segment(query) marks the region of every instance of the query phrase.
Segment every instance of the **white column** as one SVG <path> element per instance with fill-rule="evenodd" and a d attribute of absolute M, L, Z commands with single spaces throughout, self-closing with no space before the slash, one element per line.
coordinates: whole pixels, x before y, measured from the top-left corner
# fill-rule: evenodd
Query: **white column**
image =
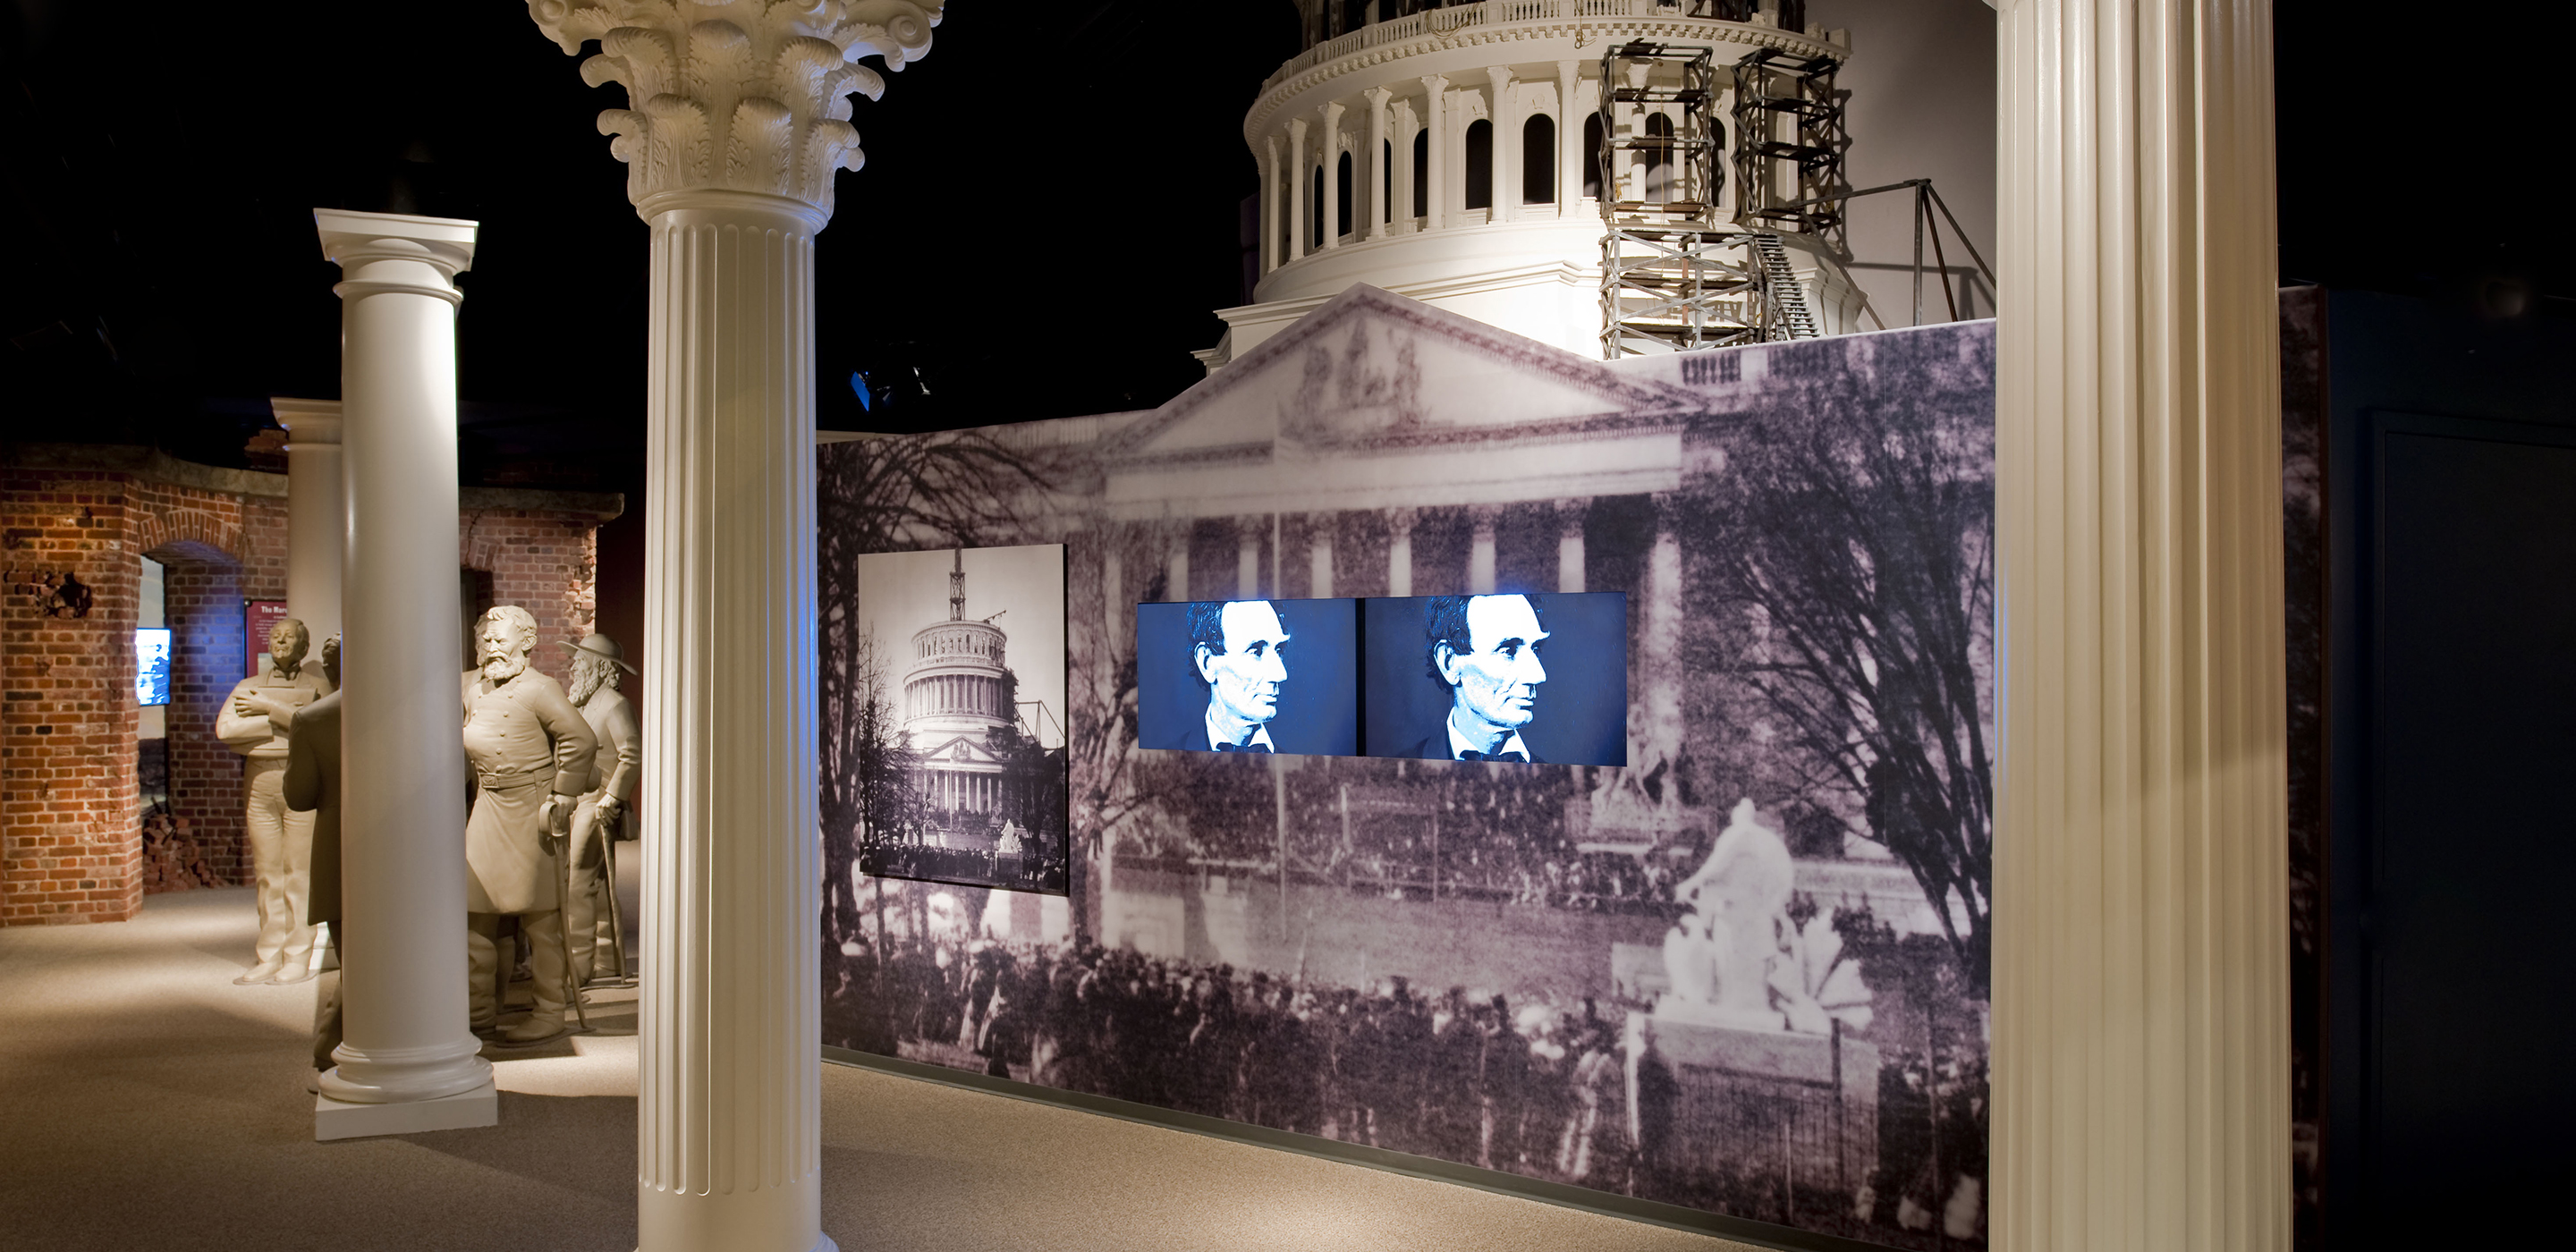
<path fill-rule="evenodd" d="M 272 413 L 290 435 L 286 449 L 289 469 L 287 601 L 289 614 L 305 623 L 317 650 L 322 640 L 341 631 L 341 604 L 347 528 L 347 498 L 341 442 L 342 407 L 340 402 L 281 398 L 271 398 Z"/>
<path fill-rule="evenodd" d="M 1281 197 L 1279 193 L 1280 156 L 1277 136 L 1264 136 L 1263 147 L 1259 154 L 1262 184 L 1260 207 L 1261 236 L 1260 253 L 1261 272 L 1266 275 L 1281 264 L 1280 225 Z"/>
<path fill-rule="evenodd" d="M 1113 521 L 1104 524 L 1100 536 L 1104 554 L 1101 584 L 1104 599 L 1103 622 L 1106 630 L 1100 655 L 1114 655 L 1118 644 L 1126 635 L 1126 617 L 1127 599 L 1124 584 L 1123 557 L 1120 548 L 1119 524 Z"/>
<path fill-rule="evenodd" d="M 1559 500 L 1555 505 L 1560 533 L 1558 559 L 1558 591 L 1565 593 L 1583 593 L 1586 588 L 1586 563 L 1585 524 L 1590 501 L 1582 499 Z"/>
<path fill-rule="evenodd" d="M 1657 678 L 1645 684 L 1643 703 L 1645 724 L 1638 738 L 1649 754 L 1645 761 L 1630 761 L 1631 766 L 1648 767 L 1678 755 L 1683 736 L 1679 683 L 1661 680 L 1661 676 L 1680 673 L 1680 638 L 1684 606 L 1681 551 L 1674 523 L 1683 504 L 1670 493 L 1656 493 L 1651 498 L 1657 523 L 1645 577 L 1647 598 L 1641 628 L 1642 673 Z"/>
<path fill-rule="evenodd" d="M 468 1024 L 464 930 L 466 778 L 459 738 L 456 311 L 462 297 L 452 278 L 471 264 L 478 229 L 472 221 L 316 209 L 322 251 L 342 270 L 344 463 L 349 511 L 343 577 L 343 795 L 344 1040 L 321 1081 L 316 1137 L 329 1138 L 496 1124 L 491 1071 Z"/>
<path fill-rule="evenodd" d="M 1304 256 L 1310 229 L 1310 211 L 1308 205 L 1311 177 L 1305 157 L 1305 140 L 1308 124 L 1302 119 L 1291 119 L 1290 124 L 1289 198 L 1292 207 L 1289 237 L 1288 260 L 1294 261 Z"/>
<path fill-rule="evenodd" d="M 1416 516 L 1415 511 L 1408 508 L 1396 508 L 1388 511 L 1390 530 L 1388 565 L 1388 596 L 1397 598 L 1410 597 L 1413 593 L 1411 535 Z"/>
<path fill-rule="evenodd" d="M 1445 184 L 1446 129 L 1444 124 L 1445 98 L 1448 82 L 1445 76 L 1431 75 L 1420 78 L 1426 93 L 1426 113 L 1424 125 L 1428 135 L 1424 148 L 1429 167 L 1426 182 L 1426 211 L 1424 227 L 1427 231 L 1444 228 L 1447 191 Z"/>
<path fill-rule="evenodd" d="M 1578 110 L 1576 102 L 1580 80 L 1579 61 L 1557 61 L 1558 87 L 1556 196 L 1559 218 L 1574 216 L 1578 213 L 1585 171 L 1580 168 L 1584 117 Z"/>
<path fill-rule="evenodd" d="M 1166 558 L 1166 600 L 1187 602 L 1192 599 L 1190 587 L 1190 549 L 1193 526 L 1188 518 L 1178 520 L 1169 541 Z"/>
<path fill-rule="evenodd" d="M 1496 532 L 1499 510 L 1496 506 L 1479 506 L 1470 510 L 1471 526 L 1471 544 L 1466 579 L 1468 595 L 1488 595 L 1494 593 L 1497 584 L 1496 561 Z"/>
<path fill-rule="evenodd" d="M 1516 175 L 1518 162 L 1510 158 L 1519 150 L 1511 104 L 1513 76 L 1508 67 L 1492 67 L 1486 70 L 1489 83 L 1490 154 L 1489 163 L 1492 178 L 1490 222 L 1510 221 L 1516 216 L 1520 191 Z"/>
<path fill-rule="evenodd" d="M 1653 153 L 1646 151 L 1630 151 L 1625 158 L 1614 160 L 1613 165 L 1618 176 L 1616 188 L 1605 186 L 1604 192 L 1628 201 L 1639 202 L 1645 201 L 1647 184 Z M 1631 103 L 1619 108 L 1613 120 L 1622 124 L 1618 132 L 1633 138 L 1646 137 L 1652 110 L 1643 105 Z M 1628 86 L 1637 89 L 1645 88 L 1650 74 L 1650 66 L 1643 61 L 1628 65 Z"/>
<path fill-rule="evenodd" d="M 1993 1243 L 2001 1252 L 2118 1247 L 2276 1251 L 2290 1247 L 2285 731 L 2271 18 L 2262 0 L 2020 0 L 1999 5 L 1998 541 L 2005 729 L 1995 844 Z"/>
<path fill-rule="evenodd" d="M 570 54 L 599 39 L 584 80 L 624 85 L 631 106 L 601 115 L 650 238 L 647 416 L 647 518 L 643 829 L 645 961 L 639 1014 L 639 1252 L 813 1252 L 834 1247 L 819 1222 L 819 864 L 816 799 L 813 243 L 833 209 L 835 175 L 862 162 L 846 95 L 880 95 L 884 80 L 856 60 L 877 54 L 893 69 L 926 53 L 940 6 L 887 0 L 763 6 L 548 0 L 530 6 L 542 29 Z"/>
<path fill-rule="evenodd" d="M 1387 104 L 1391 94 L 1385 87 L 1372 87 L 1363 93 L 1369 105 L 1369 121 L 1366 160 L 1362 164 L 1367 177 L 1366 239 L 1376 239 L 1384 236 L 1390 212 L 1387 200 L 1390 188 L 1387 134 Z"/>
<path fill-rule="evenodd" d="M 1328 103 L 1320 109 L 1319 153 L 1324 173 L 1324 199 L 1319 211 L 1324 220 L 1323 249 L 1337 248 L 1340 235 L 1349 225 L 1341 219 L 1340 202 L 1339 122 L 1346 108 L 1338 103 Z"/>
<path fill-rule="evenodd" d="M 1334 531 L 1338 515 L 1328 512 L 1320 512 L 1308 516 L 1308 529 L 1310 577 L 1308 594 L 1311 598 L 1328 599 L 1334 597 Z"/>

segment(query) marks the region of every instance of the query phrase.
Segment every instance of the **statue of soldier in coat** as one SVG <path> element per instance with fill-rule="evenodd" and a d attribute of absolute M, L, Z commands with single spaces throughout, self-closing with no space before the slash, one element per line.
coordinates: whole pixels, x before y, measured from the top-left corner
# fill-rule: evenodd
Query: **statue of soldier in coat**
<path fill-rule="evenodd" d="M 463 744 L 479 788 L 467 825 L 469 1002 L 476 1030 L 497 1026 L 500 916 L 516 915 L 535 979 L 535 1006 L 531 1015 L 499 1036 L 512 1045 L 542 1042 L 565 1033 L 564 1012 L 571 994 L 560 917 L 563 846 L 578 799 L 587 790 L 597 737 L 554 679 L 529 666 L 538 635 L 532 615 L 517 606 L 498 606 L 477 621 L 477 669 L 462 674 Z"/>
<path fill-rule="evenodd" d="M 587 776 L 589 781 L 571 821 L 572 894 L 566 905 L 575 986 L 588 983 L 598 968 L 612 964 L 624 971 L 614 946 L 623 942 L 615 909 L 605 906 L 604 893 L 613 893 L 614 841 L 632 838 L 627 821 L 640 770 L 641 727 L 634 705 L 618 690 L 621 672 L 637 672 L 623 660 L 621 647 L 607 635 L 595 633 L 563 645 L 573 651 L 570 699 L 594 732 L 598 746 Z"/>

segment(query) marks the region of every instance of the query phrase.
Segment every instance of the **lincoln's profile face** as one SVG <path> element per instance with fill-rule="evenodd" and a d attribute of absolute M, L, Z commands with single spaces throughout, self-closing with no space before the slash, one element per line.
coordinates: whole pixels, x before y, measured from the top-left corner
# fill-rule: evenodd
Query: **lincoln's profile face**
<path fill-rule="evenodd" d="M 1194 645 L 1194 660 L 1201 679 L 1209 684 L 1211 702 L 1227 721 L 1253 725 L 1267 723 L 1276 715 L 1279 690 L 1287 675 L 1281 650 L 1290 638 L 1273 607 L 1266 601 L 1225 602 L 1220 612 L 1221 644 L 1213 649 L 1205 639 Z"/>
<path fill-rule="evenodd" d="M 1469 650 L 1459 651 L 1451 639 L 1435 644 L 1433 658 L 1438 676 L 1453 689 L 1454 709 L 1451 719 L 1462 726 L 1479 725 L 1501 732 L 1517 731 L 1534 720 L 1538 688 L 1548 680 L 1537 646 L 1549 637 L 1528 597 L 1521 595 L 1472 596 L 1464 607 Z"/>

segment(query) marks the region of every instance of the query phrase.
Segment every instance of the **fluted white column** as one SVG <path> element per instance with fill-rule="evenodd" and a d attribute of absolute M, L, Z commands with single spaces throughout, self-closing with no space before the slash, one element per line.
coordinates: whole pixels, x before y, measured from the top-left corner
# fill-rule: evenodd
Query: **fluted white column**
<path fill-rule="evenodd" d="M 1993 1242 L 2000 1251 L 2178 1248 L 2270 1252 L 2290 1246 L 2285 737 L 2270 10 L 2262 0 L 2002 0 L 2000 30 L 1998 453 L 2004 744 L 1995 847 Z"/>
<path fill-rule="evenodd" d="M 832 211 L 835 174 L 862 162 L 846 96 L 882 93 L 883 80 L 856 59 L 879 54 L 895 69 L 927 52 L 939 0 L 825 0 L 763 7 L 667 0 L 534 0 L 532 16 L 570 54 L 599 39 L 584 79 L 622 84 L 635 108 L 607 110 L 599 121 L 629 169 L 629 196 L 650 228 L 644 754 L 644 972 L 640 1009 L 638 1220 L 641 1252 L 812 1252 L 835 1247 L 819 1225 L 819 863 L 816 799 L 813 243 Z"/>
<path fill-rule="evenodd" d="M 339 402 L 272 397 L 272 413 L 288 434 L 288 613 L 305 624 L 317 649 L 321 640 L 341 630 L 341 593 L 347 528 L 346 491 L 341 444 L 341 406 Z"/>
<path fill-rule="evenodd" d="M 340 615 L 347 640 L 342 662 L 344 1039 L 321 1083 L 316 1135 L 325 1138 L 494 1124 L 491 1071 L 468 1024 L 464 931 L 466 782 L 458 709 L 457 440 L 456 275 L 471 263 L 479 230 L 473 221 L 316 209 L 322 249 L 343 273 L 342 444 L 348 507 Z"/>
<path fill-rule="evenodd" d="M 1368 102 L 1369 124 L 1365 167 L 1367 180 L 1366 239 L 1383 238 L 1390 213 L 1387 200 L 1390 188 L 1387 136 L 1387 105 L 1391 94 L 1385 87 L 1371 87 L 1363 93 Z"/>
<path fill-rule="evenodd" d="M 1425 88 L 1426 111 L 1424 124 L 1429 138 L 1424 146 L 1428 167 L 1426 178 L 1426 209 L 1424 230 L 1437 230 L 1445 227 L 1447 194 L 1446 181 L 1446 131 L 1444 123 L 1444 109 L 1448 80 L 1443 75 L 1431 75 L 1420 78 Z"/>

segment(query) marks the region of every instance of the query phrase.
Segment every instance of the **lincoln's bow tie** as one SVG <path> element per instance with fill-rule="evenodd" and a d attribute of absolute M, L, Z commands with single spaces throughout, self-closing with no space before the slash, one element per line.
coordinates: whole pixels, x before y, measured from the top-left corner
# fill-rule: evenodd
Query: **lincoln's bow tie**
<path fill-rule="evenodd" d="M 1222 752 L 1239 752 L 1269 754 L 1274 750 L 1267 744 L 1258 742 L 1246 744 L 1220 743 L 1216 750 Z"/>
<path fill-rule="evenodd" d="M 1510 752 L 1486 753 L 1473 750 L 1463 750 L 1457 759 L 1464 761 L 1485 761 L 1529 763 L 1529 758 L 1525 753 L 1514 751 Z"/>

